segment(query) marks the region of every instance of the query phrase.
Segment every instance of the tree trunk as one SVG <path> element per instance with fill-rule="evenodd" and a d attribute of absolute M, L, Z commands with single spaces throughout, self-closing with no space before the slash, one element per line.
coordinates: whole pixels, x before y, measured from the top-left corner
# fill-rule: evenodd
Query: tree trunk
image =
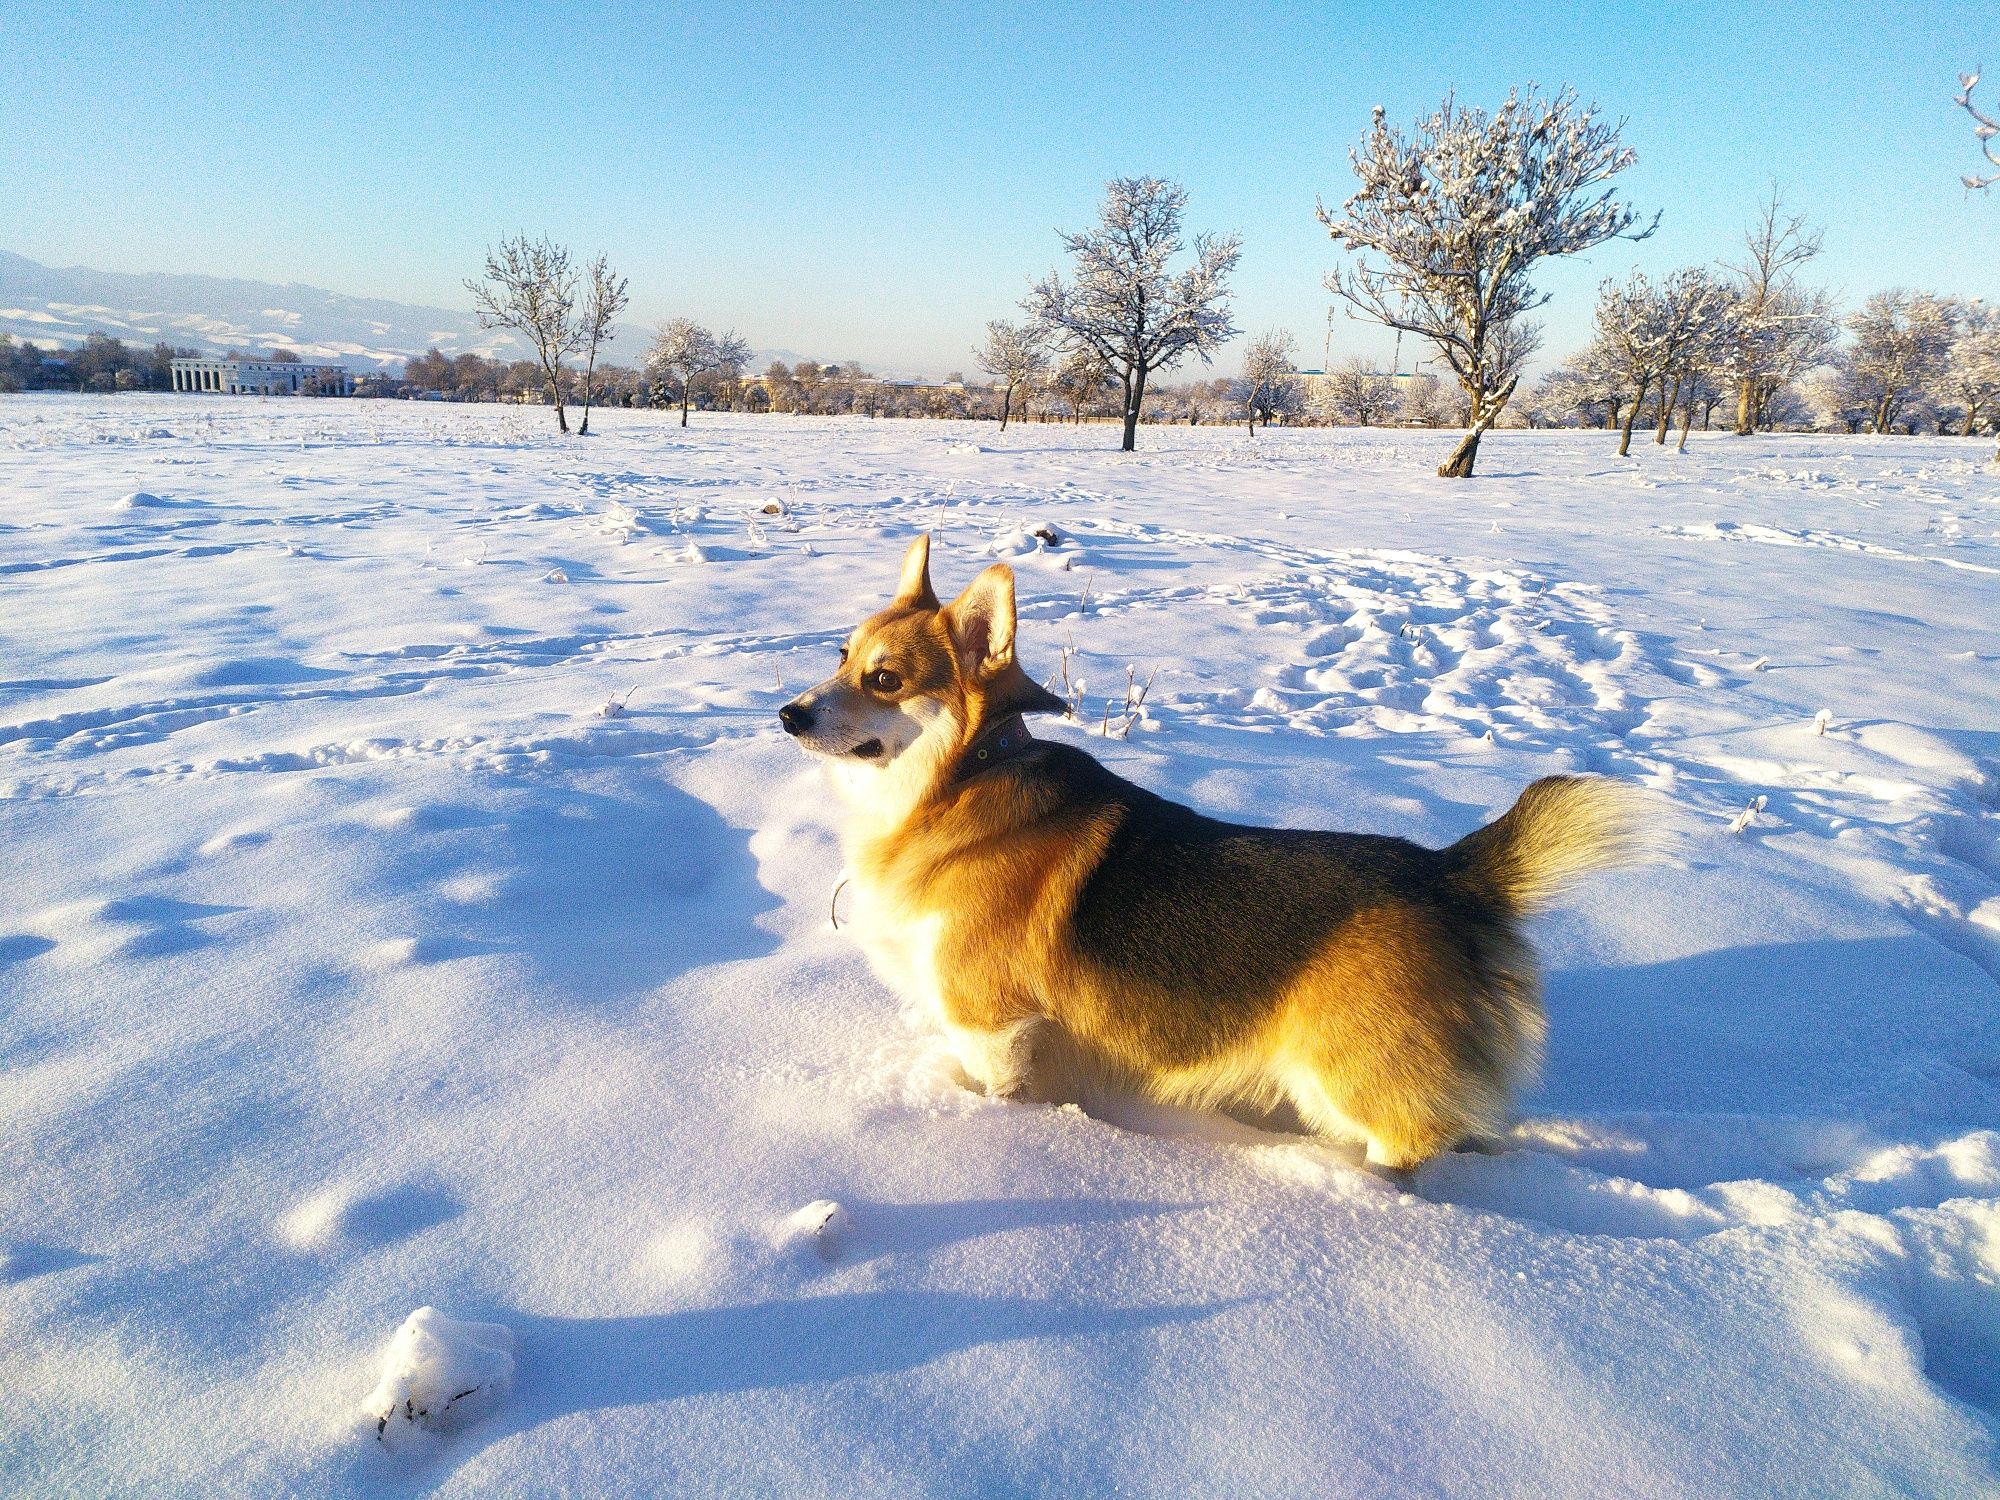
<path fill-rule="evenodd" d="M 1737 416 L 1735 432 L 1739 437 L 1753 434 L 1758 404 L 1755 397 L 1755 381 L 1749 377 L 1738 382 Z"/>
<path fill-rule="evenodd" d="M 1620 429 L 1621 439 L 1617 452 L 1620 457 L 1629 456 L 1629 448 L 1633 430 L 1643 397 L 1643 391 L 1640 397 L 1635 399 L 1626 410 Z"/>
<path fill-rule="evenodd" d="M 579 429 L 579 435 L 587 435 L 591 402 L 595 349 L 593 345 L 587 364 L 583 392 L 582 418 Z"/>
<path fill-rule="evenodd" d="M 557 411 L 559 431 L 568 435 L 569 429 L 566 418 L 566 407 L 559 379 L 555 374 L 551 373 L 546 376 L 551 396 Z"/>
<path fill-rule="evenodd" d="M 1144 389 L 1146 371 L 1142 365 L 1129 372 L 1125 380 L 1126 398 L 1122 444 L 1122 451 L 1134 451 L 1136 446 L 1136 430 Z"/>
<path fill-rule="evenodd" d="M 1691 400 L 1683 410 L 1683 421 L 1677 451 L 1685 453 L 1692 424 L 1694 404 Z"/>
<path fill-rule="evenodd" d="M 1006 386 L 1003 398 L 1003 410 L 999 429 L 1004 433 L 1010 419 L 1013 384 L 1011 382 Z"/>
<path fill-rule="evenodd" d="M 1608 399 L 1606 426 L 1607 430 L 1617 430 L 1620 426 L 1621 415 L 1624 405 L 1623 399 L 1615 396 Z"/>
<path fill-rule="evenodd" d="M 1439 477 L 1460 478 L 1472 477 L 1479 443 L 1489 424 L 1479 424 L 1470 428 L 1438 471 Z"/>
<path fill-rule="evenodd" d="M 1878 404 L 1874 418 L 1874 430 L 1877 435 L 1886 435 L 1889 430 L 1889 424 L 1892 414 L 1892 397 L 1885 395 Z"/>
<path fill-rule="evenodd" d="M 1656 445 L 1664 446 L 1671 423 L 1674 410 L 1679 401 L 1682 382 L 1680 378 L 1675 379 L 1671 395 L 1668 395 L 1664 374 L 1661 379 L 1661 401 L 1656 430 Z"/>
<path fill-rule="evenodd" d="M 1977 411 L 1977 407 L 1969 407 L 1960 436 L 1974 436 Z"/>
<path fill-rule="evenodd" d="M 684 429 L 688 424 L 688 417 L 690 392 L 689 387 L 691 382 L 683 381 L 683 392 L 680 404 L 681 412 L 681 419 L 680 424 Z"/>
<path fill-rule="evenodd" d="M 1457 478 L 1472 478 L 1480 440 L 1498 416 L 1499 408 L 1495 405 L 1473 423 L 1438 472 L 1440 477 Z"/>

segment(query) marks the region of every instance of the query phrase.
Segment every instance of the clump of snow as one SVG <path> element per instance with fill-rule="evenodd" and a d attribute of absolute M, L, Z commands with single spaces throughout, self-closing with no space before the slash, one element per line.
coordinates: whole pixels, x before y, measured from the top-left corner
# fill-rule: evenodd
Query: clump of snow
<path fill-rule="evenodd" d="M 773 1241 L 777 1249 L 796 1255 L 809 1255 L 824 1261 L 834 1260 L 852 1227 L 850 1215 L 840 1203 L 832 1200 L 814 1200 L 787 1216 L 774 1228 Z"/>
<path fill-rule="evenodd" d="M 475 1422 L 494 1411 L 511 1389 L 515 1367 L 513 1334 L 503 1325 L 456 1320 L 427 1305 L 414 1311 L 398 1329 L 385 1353 L 381 1377 L 363 1405 L 379 1441 L 393 1448 L 403 1447 L 418 1434 L 445 1434 Z"/>
<path fill-rule="evenodd" d="M 1765 810 L 1768 804 L 1768 795 L 1760 793 L 1748 800 L 1729 825 L 1729 831 L 1733 834 L 1741 834 L 1754 824 L 1756 820 Z"/>

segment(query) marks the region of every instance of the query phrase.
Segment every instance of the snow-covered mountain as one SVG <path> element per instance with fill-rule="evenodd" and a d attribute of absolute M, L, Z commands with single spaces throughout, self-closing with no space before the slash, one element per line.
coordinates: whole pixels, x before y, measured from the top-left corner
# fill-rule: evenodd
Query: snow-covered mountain
<path fill-rule="evenodd" d="M 206 351 L 290 347 L 307 358 L 343 362 L 356 369 L 389 367 L 435 346 L 449 353 L 524 355 L 520 342 L 501 332 L 482 330 L 470 310 L 449 310 L 346 295 L 314 287 L 202 275 L 118 273 L 81 267 L 53 268 L 0 249 L 0 332 L 45 344 L 73 344 L 93 330 L 135 342 L 165 341 Z M 609 357 L 633 363 L 643 356 L 648 331 L 637 325 L 622 326 Z"/>

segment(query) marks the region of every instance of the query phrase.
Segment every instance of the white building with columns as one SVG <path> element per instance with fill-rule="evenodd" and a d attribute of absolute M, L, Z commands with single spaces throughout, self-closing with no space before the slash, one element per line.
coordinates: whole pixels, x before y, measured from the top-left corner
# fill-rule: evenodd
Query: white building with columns
<path fill-rule="evenodd" d="M 171 360 L 172 384 L 176 392 L 274 395 L 325 394 L 352 395 L 353 375 L 343 366 L 283 361 L 212 357 L 177 357 Z"/>

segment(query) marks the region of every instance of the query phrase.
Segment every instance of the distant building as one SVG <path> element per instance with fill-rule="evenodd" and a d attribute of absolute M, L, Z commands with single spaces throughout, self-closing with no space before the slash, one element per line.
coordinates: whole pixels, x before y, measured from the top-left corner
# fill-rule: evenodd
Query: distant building
<path fill-rule="evenodd" d="M 274 395 L 318 394 L 347 396 L 354 393 L 353 377 L 344 366 L 285 361 L 200 357 L 178 357 L 171 360 L 172 388 L 177 392 Z"/>
<path fill-rule="evenodd" d="M 1331 392 L 1334 374 L 1320 369 L 1302 369 L 1295 372 L 1295 378 L 1301 382 L 1308 400 L 1325 399 Z M 1364 378 L 1389 381 L 1399 393 L 1421 377 L 1416 371 L 1385 371 L 1366 369 L 1360 372 Z"/>

